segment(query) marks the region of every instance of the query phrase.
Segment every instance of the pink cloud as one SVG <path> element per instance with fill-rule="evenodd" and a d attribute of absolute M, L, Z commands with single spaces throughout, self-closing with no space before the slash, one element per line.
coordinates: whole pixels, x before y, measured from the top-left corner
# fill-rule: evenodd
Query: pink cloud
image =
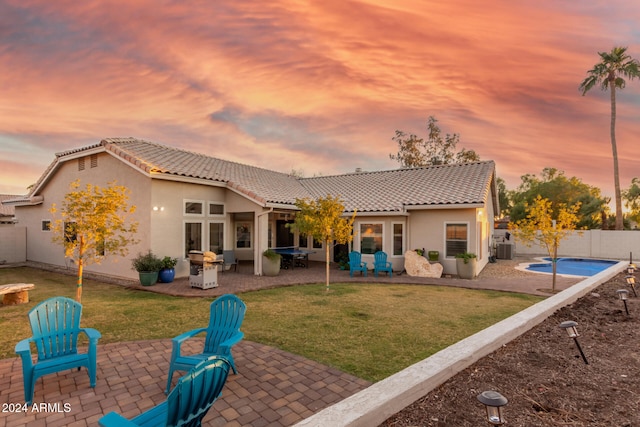
<path fill-rule="evenodd" d="M 619 44 L 628 45 L 632 55 L 640 58 L 640 38 L 630 17 L 640 16 L 640 5 L 630 2 L 488 1 L 457 0 L 452 2 L 407 0 L 302 2 L 298 1 L 251 2 L 195 1 L 160 3 L 154 1 L 78 2 L 65 0 L 53 3 L 42 1 L 7 2 L 0 27 L 9 48 L 0 51 L 1 84 L 6 90 L 0 103 L 0 137 L 8 135 L 39 145 L 52 161 L 54 152 L 113 136 L 135 136 L 198 151 L 216 143 L 217 156 L 285 171 L 302 168 L 307 175 L 346 172 L 358 167 L 368 170 L 398 167 L 387 156 L 397 148 L 391 139 L 396 129 L 423 135 L 427 116 L 436 115 L 445 133 L 460 133 L 462 146 L 476 150 L 483 159 L 496 159 L 499 173 L 514 188 L 524 173 L 538 173 L 548 165 L 608 190 L 612 189 L 607 94 L 595 90 L 582 98 L 578 85 L 598 59 L 597 53 Z M 636 112 L 640 91 L 637 81 L 620 94 L 618 131 L 623 186 L 635 173 L 633 139 L 640 131 Z M 23 184 L 35 181 L 48 162 L 41 170 L 25 169 L 0 181 Z"/>

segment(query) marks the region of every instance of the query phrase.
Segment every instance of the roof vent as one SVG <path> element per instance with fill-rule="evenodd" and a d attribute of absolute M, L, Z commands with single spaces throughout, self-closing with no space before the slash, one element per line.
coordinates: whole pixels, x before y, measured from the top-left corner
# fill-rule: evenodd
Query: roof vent
<path fill-rule="evenodd" d="M 356 174 L 357 173 L 361 173 L 362 172 L 362 168 L 359 167 L 355 169 Z"/>

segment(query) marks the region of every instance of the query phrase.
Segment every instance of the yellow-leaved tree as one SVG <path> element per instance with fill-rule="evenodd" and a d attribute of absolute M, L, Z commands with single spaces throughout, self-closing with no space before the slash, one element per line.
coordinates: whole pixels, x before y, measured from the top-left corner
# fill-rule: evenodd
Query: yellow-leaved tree
<path fill-rule="evenodd" d="M 340 198 L 329 195 L 325 198 L 319 198 L 315 200 L 305 199 L 296 199 L 295 205 L 301 210 L 296 213 L 295 222 L 289 226 L 303 235 L 312 236 L 314 239 L 323 243 L 325 249 L 326 259 L 326 290 L 329 291 L 330 265 L 330 248 L 334 243 L 339 244 L 344 244 L 350 242 L 353 238 L 352 230 L 356 214 L 355 210 L 351 218 L 344 218 L 344 206 Z"/>
<path fill-rule="evenodd" d="M 129 220 L 137 207 L 128 205 L 130 190 L 123 186 L 116 185 L 115 181 L 108 183 L 107 187 L 101 187 L 87 184 L 84 190 L 80 188 L 80 181 L 76 180 L 70 184 L 71 191 L 66 194 L 59 209 L 53 203 L 50 210 L 54 217 L 51 227 L 54 242 L 63 245 L 66 257 L 71 258 L 78 265 L 77 277 L 76 300 L 81 303 L 84 266 L 91 263 L 99 264 L 106 255 L 124 256 L 128 255 L 128 246 L 137 243 L 135 236 L 139 222 Z M 54 218 L 59 211 L 60 218 Z"/>
<path fill-rule="evenodd" d="M 525 204 L 526 217 L 513 223 L 509 223 L 509 228 L 513 233 L 514 237 L 530 247 L 534 242 L 546 249 L 552 262 L 552 293 L 555 293 L 557 264 L 558 257 L 557 255 L 560 242 L 575 231 L 579 219 L 577 215 L 580 207 L 580 202 L 570 206 L 560 203 L 554 207 L 551 201 L 538 195 L 531 205 Z"/>

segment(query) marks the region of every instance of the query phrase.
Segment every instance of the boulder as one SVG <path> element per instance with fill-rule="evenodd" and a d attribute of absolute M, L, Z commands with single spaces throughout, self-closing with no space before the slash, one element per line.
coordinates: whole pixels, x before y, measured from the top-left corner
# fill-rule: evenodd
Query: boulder
<path fill-rule="evenodd" d="M 418 254 L 412 250 L 407 250 L 404 255 L 405 259 L 404 264 L 406 272 L 409 276 L 424 277 L 432 277 L 437 278 L 441 277 L 443 270 L 443 266 L 439 263 L 435 263 L 431 264 L 428 259 Z"/>

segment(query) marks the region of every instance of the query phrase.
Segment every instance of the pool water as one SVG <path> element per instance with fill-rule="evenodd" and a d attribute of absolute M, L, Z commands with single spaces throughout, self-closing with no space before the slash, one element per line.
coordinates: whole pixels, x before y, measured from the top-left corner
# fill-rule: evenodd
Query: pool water
<path fill-rule="evenodd" d="M 557 274 L 561 274 L 583 276 L 592 276 L 618 263 L 616 261 L 593 259 L 571 258 L 559 258 L 557 262 Z M 534 263 L 529 265 L 526 270 L 535 272 L 548 273 L 552 273 L 552 267 L 551 258 L 545 258 L 543 259 L 550 262 L 543 263 Z"/>

